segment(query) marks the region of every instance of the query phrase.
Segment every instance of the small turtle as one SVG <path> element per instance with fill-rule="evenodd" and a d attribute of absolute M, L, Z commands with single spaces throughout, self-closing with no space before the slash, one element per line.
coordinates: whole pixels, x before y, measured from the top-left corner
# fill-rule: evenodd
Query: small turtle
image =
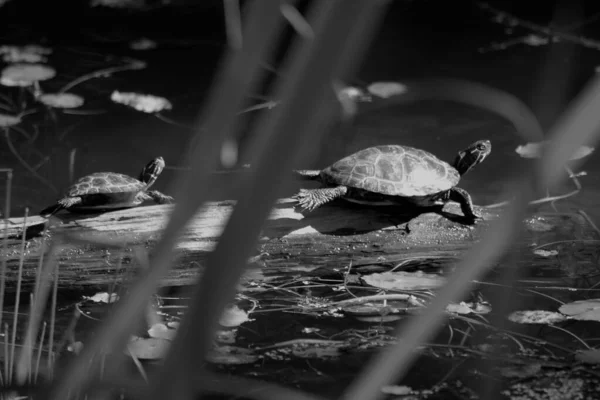
<path fill-rule="evenodd" d="M 128 208 L 140 205 L 143 201 L 152 200 L 159 204 L 171 203 L 174 199 L 157 191 L 148 190 L 154 183 L 166 164 L 162 157 L 158 157 L 147 164 L 141 172 L 138 179 L 122 174 L 110 172 L 101 172 L 88 175 L 81 178 L 69 187 L 65 196 L 58 200 L 56 204 L 46 208 L 40 212 L 41 216 L 48 217 L 63 209 L 75 212 L 100 211 Z"/>
<path fill-rule="evenodd" d="M 425 207 L 441 205 L 451 200 L 460 203 L 464 216 L 473 222 L 481 217 L 474 212 L 471 196 L 463 189 L 456 187 L 461 176 L 483 161 L 491 153 L 491 143 L 486 139 L 474 143 L 458 153 L 452 166 L 426 151 L 406 146 L 394 145 L 386 145 L 367 148 L 344 158 L 321 171 L 307 170 L 295 171 L 300 177 L 319 181 L 327 187 L 309 190 L 303 189 L 294 197 L 303 211 L 310 211 L 336 198 L 341 198 L 358 203 L 380 205 L 403 204 L 409 203 Z"/>

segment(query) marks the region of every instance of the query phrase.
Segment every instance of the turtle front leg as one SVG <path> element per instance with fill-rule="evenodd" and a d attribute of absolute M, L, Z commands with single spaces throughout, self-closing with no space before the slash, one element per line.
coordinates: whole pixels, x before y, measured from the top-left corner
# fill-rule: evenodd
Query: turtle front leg
<path fill-rule="evenodd" d="M 471 197 L 467 191 L 457 187 L 453 187 L 455 188 L 450 189 L 449 195 L 449 199 L 459 203 L 462 211 L 465 217 L 475 222 L 477 220 L 482 218 L 481 216 L 475 213 Z"/>
<path fill-rule="evenodd" d="M 301 189 L 300 192 L 293 197 L 298 202 L 298 206 L 304 211 L 311 211 L 330 201 L 343 196 L 347 193 L 348 190 L 346 186 L 339 186 L 331 188 L 311 189 Z"/>
<path fill-rule="evenodd" d="M 149 197 L 155 202 L 158 204 L 170 204 L 174 203 L 174 198 L 170 196 L 164 194 L 158 191 L 152 190 L 153 191 L 148 191 L 146 192 Z"/>

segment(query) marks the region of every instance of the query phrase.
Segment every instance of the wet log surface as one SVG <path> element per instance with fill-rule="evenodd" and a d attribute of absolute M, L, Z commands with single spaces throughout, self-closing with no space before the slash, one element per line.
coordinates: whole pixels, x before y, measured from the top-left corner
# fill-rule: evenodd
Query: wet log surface
<path fill-rule="evenodd" d="M 478 209 L 484 219 L 474 226 L 464 225 L 458 205 L 451 203 L 446 205 L 443 211 L 420 210 L 421 214 L 410 213 L 397 207 L 371 207 L 355 206 L 344 201 L 334 202 L 304 215 L 294 210 L 292 199 L 282 199 L 276 205 L 264 228 L 244 279 L 261 281 L 283 276 L 307 276 L 341 274 L 351 264 L 354 272 L 388 269 L 402 262 L 410 261 L 442 267 L 450 266 L 470 247 L 479 240 L 491 222 L 499 216 L 500 210 Z M 141 248 L 151 252 L 167 221 L 172 206 L 147 206 L 95 215 L 60 214 L 60 223 L 51 228 L 47 243 L 63 237 L 57 255 L 60 271 L 58 280 L 60 288 L 106 290 L 111 283 L 121 280 L 142 268 L 136 260 Z M 202 266 L 207 254 L 213 249 L 235 202 L 223 201 L 207 204 L 189 225 L 178 244 L 179 254 L 168 274 L 160 284 L 164 286 L 176 286 L 194 283 L 202 273 Z M 530 256 L 519 259 L 522 264 L 535 262 L 530 245 L 577 239 L 597 239 L 582 217 L 576 214 L 548 214 L 535 216 L 526 221 L 524 235 L 515 251 Z M 43 241 L 42 236 L 45 220 L 36 216 L 27 219 L 23 272 L 23 286 L 34 285 Z M 7 291 L 13 291 L 16 286 L 24 222 L 22 218 L 9 219 L 7 234 L 3 231 L 0 236 L 7 237 L 7 251 L 2 250 L 2 256 L 7 258 Z M 560 258 L 536 257 L 552 269 L 560 265 Z M 118 246 L 90 244 L 90 241 L 110 242 Z"/>

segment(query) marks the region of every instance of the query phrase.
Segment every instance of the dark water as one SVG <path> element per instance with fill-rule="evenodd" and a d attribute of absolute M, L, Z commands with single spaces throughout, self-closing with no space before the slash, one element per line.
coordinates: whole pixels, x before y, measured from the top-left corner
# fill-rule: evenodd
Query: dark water
<path fill-rule="evenodd" d="M 31 143 L 14 133 L 11 137 L 22 156 L 33 163 L 50 154 L 50 160 L 37 171 L 61 192 L 68 186 L 69 152 L 76 148 L 74 176 L 78 177 L 95 171 L 112 171 L 135 175 L 152 158 L 162 155 L 170 167 L 184 167 L 182 157 L 193 139 L 191 131 L 111 103 L 108 98 L 113 90 L 142 92 L 167 97 L 175 108 L 164 115 L 182 124 L 193 125 L 217 68 L 224 43 L 219 2 L 208 2 L 203 6 L 160 14 L 129 15 L 98 10 L 82 12 L 80 19 L 60 13 L 67 10 L 38 10 L 51 12 L 55 19 L 37 24 L 15 16 L 24 11 L 15 9 L 0 18 L 10 20 L 0 39 L 3 45 L 45 42 L 55 50 L 49 61 L 58 71 L 57 78 L 42 85 L 46 91 L 55 90 L 76 77 L 115 64 L 121 56 L 144 60 L 149 66 L 144 70 L 121 72 L 109 77 L 88 81 L 72 91 L 86 97 L 86 110 L 105 110 L 104 114 L 84 116 L 62 115 L 57 127 Z M 536 112 L 544 127 L 548 128 L 590 78 L 600 63 L 600 51 L 563 42 L 537 47 L 519 43 L 504 50 L 481 52 L 477 50 L 531 32 L 517 26 L 508 34 L 505 26 L 491 22 L 490 16 L 470 2 L 396 1 L 393 5 L 357 77 L 356 82 L 395 81 L 443 77 L 468 79 L 504 90 L 520 98 Z M 446 160 L 451 161 L 457 151 L 478 139 L 490 139 L 494 145 L 492 155 L 460 184 L 472 194 L 477 205 L 500 202 L 510 180 L 534 165 L 514 152 L 524 141 L 509 122 L 488 111 L 444 101 L 427 101 L 410 105 L 389 107 L 361 115 L 354 122 L 331 129 L 322 146 L 315 145 L 313 160 L 305 168 L 322 167 L 358 149 L 377 144 L 399 143 L 426 149 Z M 57 195 L 21 166 L 4 143 L 0 142 L 0 167 L 15 169 L 11 215 L 22 215 L 25 206 L 37 211 L 55 200 Z M 580 179 L 584 190 L 576 196 L 555 204 L 559 211 L 566 212 L 583 209 L 598 223 L 600 219 L 600 160 L 594 152 L 581 168 L 588 174 Z M 268 333 L 275 333 L 279 340 L 285 340 L 284 332 L 293 332 L 312 324 L 326 325 L 325 321 L 283 314 L 260 320 L 248 326 L 247 342 L 254 343 L 260 338 L 268 342 Z M 362 357 L 350 363 L 337 385 L 318 380 L 319 372 L 336 375 L 324 365 L 305 365 L 306 370 L 315 374 L 309 387 L 322 393 L 337 392 L 365 362 Z M 542 25 L 547 24 L 552 14 L 551 5 L 530 10 L 516 3 L 496 2 L 498 6 Z M 138 52 L 128 49 L 128 41 L 146 36 L 158 42 L 158 49 Z M 157 190 L 166 190 L 178 170 L 166 169 L 156 184 Z M 600 21 L 584 26 L 578 33 L 600 40 Z M 68 35 L 57 28 L 68 23 L 72 30 Z M 280 366 L 270 369 L 267 361 L 264 370 L 274 373 Z M 585 9 L 583 15 L 592 15 L 594 10 Z M 566 183 L 563 191 L 571 191 L 570 184 Z M 279 331 L 268 324 L 276 321 Z M 412 374 L 423 372 L 418 366 Z"/>

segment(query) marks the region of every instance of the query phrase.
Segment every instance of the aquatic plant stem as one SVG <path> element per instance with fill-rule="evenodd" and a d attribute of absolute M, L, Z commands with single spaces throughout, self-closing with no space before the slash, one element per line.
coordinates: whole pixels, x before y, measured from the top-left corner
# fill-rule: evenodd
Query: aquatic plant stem
<path fill-rule="evenodd" d="M 25 168 L 41 182 L 48 187 L 55 193 L 58 193 L 58 191 L 51 182 L 46 179 L 37 173 L 19 154 L 14 147 L 10 138 L 10 132 L 9 128 L 4 128 L 4 132 L 6 141 L 9 148 L 11 152 L 17 159 L 21 165 Z"/>
<path fill-rule="evenodd" d="M 13 173 L 12 169 L 2 169 L 0 172 L 6 172 L 5 197 L 5 205 L 3 218 L 4 224 L 4 235 L 2 243 L 3 252 L 0 269 L 0 329 L 1 329 L 3 320 L 4 302 L 6 278 L 8 246 L 8 221 L 10 217 L 11 205 L 11 199 L 12 181 Z M 8 369 L 4 369 L 4 374 L 8 374 Z M 9 337 L 5 336 L 5 341 L 7 341 Z"/>
<path fill-rule="evenodd" d="M 56 93 L 62 94 L 66 92 L 76 86 L 88 80 L 96 78 L 105 77 L 115 73 L 130 70 L 138 70 L 144 68 L 145 64 L 138 61 L 135 61 L 125 66 L 113 67 L 100 70 L 84 75 L 78 78 L 67 84 Z"/>
<path fill-rule="evenodd" d="M 19 258 L 19 263 L 17 283 L 15 298 L 14 312 L 13 319 L 10 355 L 9 383 L 12 383 L 13 379 L 14 359 L 15 355 L 16 339 L 18 319 L 21 292 L 22 276 L 25 254 L 26 236 L 27 228 L 28 208 L 26 208 L 23 220 L 23 230 L 21 240 L 21 246 Z"/>
<path fill-rule="evenodd" d="M 52 378 L 53 374 L 53 367 L 52 369 L 54 358 L 54 341 L 55 329 L 56 315 L 57 301 L 58 283 L 59 265 L 57 262 L 54 274 L 53 285 L 52 302 L 51 306 L 50 329 L 48 341 L 48 357 L 47 366 L 50 378 Z M 57 249 L 60 246 L 57 242 Z"/>
<path fill-rule="evenodd" d="M 241 16 L 239 0 L 224 0 L 225 26 L 228 46 L 233 49 L 239 50 L 242 46 L 243 42 Z"/>
<path fill-rule="evenodd" d="M 33 343 L 38 334 L 39 328 L 43 314 L 43 311 L 46 307 L 48 296 L 50 289 L 51 274 L 56 271 L 56 249 L 57 245 L 53 242 L 48 250 L 48 255 L 46 258 L 46 263 L 44 263 L 44 254 L 47 246 L 46 239 L 48 222 L 46 222 L 46 228 L 43 232 L 43 237 L 40 249 L 40 255 L 34 291 L 35 295 L 32 310 L 28 322 L 24 343 Z M 17 383 L 22 384 L 26 373 L 28 369 L 28 360 L 31 359 L 33 348 L 25 346 L 21 352 L 16 371 Z"/>
<path fill-rule="evenodd" d="M 35 368 L 34 379 L 33 383 L 35 384 L 37 383 L 37 379 L 39 375 L 39 369 L 41 362 L 41 356 L 43 351 L 44 341 L 47 326 L 47 322 L 43 322 L 42 330 L 39 341 L 39 345 Z M 50 357 L 50 354 L 48 354 L 48 357 Z"/>

